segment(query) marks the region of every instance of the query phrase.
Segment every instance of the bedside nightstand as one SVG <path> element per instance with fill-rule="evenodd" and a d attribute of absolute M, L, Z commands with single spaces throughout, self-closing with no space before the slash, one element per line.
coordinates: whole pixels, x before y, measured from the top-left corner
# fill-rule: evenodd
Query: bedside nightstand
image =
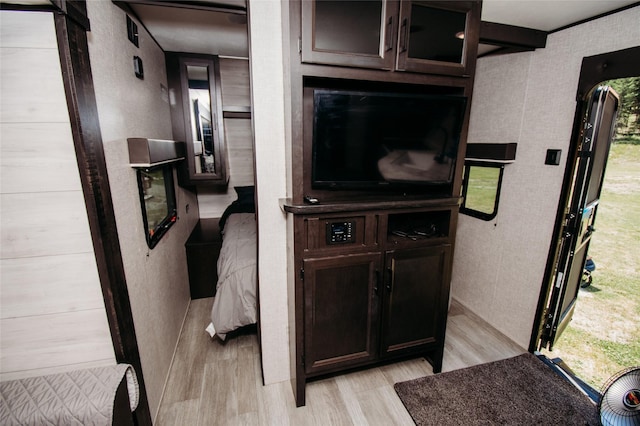
<path fill-rule="evenodd" d="M 195 299 L 215 296 L 217 280 L 217 262 L 222 243 L 222 239 L 219 227 L 219 218 L 212 219 L 201 219 L 195 227 L 185 244 L 187 259 L 191 299 Z"/>

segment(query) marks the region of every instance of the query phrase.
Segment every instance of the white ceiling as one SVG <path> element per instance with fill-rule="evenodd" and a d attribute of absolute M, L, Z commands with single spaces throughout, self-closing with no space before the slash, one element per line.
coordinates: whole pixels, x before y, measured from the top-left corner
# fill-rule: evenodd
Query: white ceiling
<path fill-rule="evenodd" d="M 230 13 L 155 5 L 148 1 L 137 3 L 133 0 L 130 4 L 136 14 L 165 51 L 215 54 L 223 56 L 248 57 L 248 43 L 246 17 L 241 10 L 235 10 Z M 635 3 L 637 0 L 484 0 L 482 8 L 482 21 L 513 25 L 545 31 L 554 30 Z M 243 8 L 246 0 L 206 0 L 199 2 L 219 6 L 225 4 L 235 8 Z M 257 0 L 261 1 L 277 1 L 275 0 Z"/>
<path fill-rule="evenodd" d="M 248 57 L 247 17 L 245 12 L 240 13 L 236 11 L 229 13 L 194 9 L 131 3 L 131 7 L 157 41 L 164 51 L 169 51 L 206 54 L 237 57 Z"/>
<path fill-rule="evenodd" d="M 632 4 L 638 0 L 484 0 L 482 8 L 482 20 L 490 22 L 512 25 L 546 31 L 554 30 Z"/>

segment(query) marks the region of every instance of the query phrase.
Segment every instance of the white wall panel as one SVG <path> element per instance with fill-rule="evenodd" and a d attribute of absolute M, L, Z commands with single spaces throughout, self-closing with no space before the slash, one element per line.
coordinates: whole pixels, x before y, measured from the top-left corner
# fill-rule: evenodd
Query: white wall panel
<path fill-rule="evenodd" d="M 80 180 L 70 127 L 69 123 L 3 123 L 0 129 L 0 167 L 3 171 L 3 178 L 0 184 L 0 190 L 3 194 L 14 193 L 24 193 L 62 191 L 77 191 L 80 186 Z"/>
<path fill-rule="evenodd" d="M 0 48 L 7 48 L 13 47 L 22 48 L 58 49 L 55 31 L 54 22 L 50 13 L 42 12 L 25 13 L 21 12 L 0 13 Z"/>
<path fill-rule="evenodd" d="M 226 118 L 224 122 L 228 156 L 229 160 L 229 182 L 227 192 L 221 193 L 200 187 L 198 191 L 198 203 L 200 210 L 200 218 L 220 218 L 226 207 L 238 197 L 233 187 L 238 186 L 254 186 L 254 156 L 251 120 L 242 118 Z"/>
<path fill-rule="evenodd" d="M 30 257 L 85 252 L 92 252 L 92 244 L 83 196 L 81 191 L 5 194 L 0 194 L 0 232 L 2 243 L 0 250 L 0 258 Z"/>
<path fill-rule="evenodd" d="M 232 106 L 251 106 L 251 97 L 249 81 L 249 60 L 230 58 L 220 58 L 220 65 L 221 85 L 223 105 Z"/>
<path fill-rule="evenodd" d="M 106 364 L 113 363 L 113 350 L 109 330 L 102 326 L 102 321 L 105 317 L 104 308 L 67 313 L 21 317 L 5 320 L 0 320 L 2 331 L 1 338 L 2 350 L 0 357 L 3 371 L 12 372 L 51 368 L 62 366 L 74 367 L 85 362 L 101 360 Z"/>
<path fill-rule="evenodd" d="M 8 283 L 20 283 L 20 285 L 3 286 L 0 296 L 2 309 L 0 315 L 2 319 L 24 316 L 34 316 L 93 309 L 104 309 L 104 305 L 95 260 L 92 252 L 87 253 L 6 259 L 0 260 L 0 276 Z"/>
<path fill-rule="evenodd" d="M 1 69 L 0 160 L 0 381 L 116 363 L 100 286 L 69 122 L 52 12 L 4 11 L 0 11 L 0 65 Z"/>
<path fill-rule="evenodd" d="M 39 49 L 7 48 L 3 47 L 0 51 L 0 61 L 2 65 L 2 80 L 0 80 L 0 91 L 2 95 L 0 102 L 0 122 L 68 122 L 69 118 L 59 62 L 58 49 Z"/>
<path fill-rule="evenodd" d="M 287 291 L 287 219 L 279 204 L 279 199 L 287 197 L 287 176 L 284 87 L 282 8 L 287 7 L 285 3 L 250 0 L 250 11 L 251 81 L 256 164 L 256 179 L 259 210 L 258 268 L 260 279 L 260 313 L 264 378 L 266 385 L 290 379 L 288 312 L 288 306 Z"/>

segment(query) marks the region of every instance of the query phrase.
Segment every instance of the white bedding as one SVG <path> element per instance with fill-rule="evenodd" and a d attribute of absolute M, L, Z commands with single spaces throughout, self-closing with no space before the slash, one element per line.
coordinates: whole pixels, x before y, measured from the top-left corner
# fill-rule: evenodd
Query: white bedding
<path fill-rule="evenodd" d="M 243 326 L 256 323 L 257 319 L 256 296 L 257 235 L 256 228 L 255 213 L 237 213 L 229 216 L 224 227 L 222 248 L 217 262 L 218 276 L 217 288 L 211 315 L 212 324 L 207 327 L 207 331 L 211 336 L 218 335 L 220 339 L 225 340 L 227 333 Z"/>

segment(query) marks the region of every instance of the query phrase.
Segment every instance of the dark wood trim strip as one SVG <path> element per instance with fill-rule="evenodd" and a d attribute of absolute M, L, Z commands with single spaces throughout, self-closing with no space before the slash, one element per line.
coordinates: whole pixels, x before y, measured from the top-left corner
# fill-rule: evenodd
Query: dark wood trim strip
<path fill-rule="evenodd" d="M 87 37 L 85 29 L 66 14 L 55 13 L 54 15 L 63 80 L 69 113 L 73 138 L 100 281 L 115 354 L 117 362 L 131 364 L 135 369 L 140 387 L 139 404 L 134 414 L 136 425 L 148 425 L 152 424 L 127 287 L 115 219 L 104 153 L 89 57 Z"/>
<path fill-rule="evenodd" d="M 86 31 L 90 31 L 90 23 L 87 15 L 86 4 L 85 0 L 50 0 L 56 7 L 58 11 L 66 15 Z"/>
<path fill-rule="evenodd" d="M 37 12 L 39 11 L 44 12 L 48 12 L 60 10 L 56 6 L 51 3 L 45 4 L 30 4 L 10 3 L 0 2 L 0 10 L 25 11 L 32 11 Z"/>
<path fill-rule="evenodd" d="M 224 106 L 224 104 L 222 108 L 223 114 L 223 118 L 244 118 L 248 119 L 251 118 L 251 106 Z"/>
<path fill-rule="evenodd" d="M 636 77 L 640 75 L 640 46 L 634 47 L 609 53 L 587 57 L 583 58 L 579 83 L 577 94 L 577 100 L 584 99 L 595 86 L 604 81 L 621 78 Z"/>
<path fill-rule="evenodd" d="M 496 50 L 493 50 L 484 54 L 477 56 L 479 57 L 483 57 L 503 55 L 517 53 L 526 52 L 530 52 L 534 50 L 534 49 L 529 48 L 509 47 L 501 47 Z"/>
<path fill-rule="evenodd" d="M 247 15 L 247 11 L 245 7 L 237 6 L 230 4 L 200 1 L 180 0 L 164 0 L 160 2 L 156 0 L 127 0 L 122 2 L 132 4 L 137 4 L 160 7 L 168 7 L 190 9 L 234 14 Z"/>
<path fill-rule="evenodd" d="M 480 25 L 480 43 L 505 47 L 516 48 L 523 49 L 520 51 L 531 51 L 537 48 L 544 48 L 546 44 L 547 33 L 544 31 L 509 25 L 482 21 Z"/>
<path fill-rule="evenodd" d="M 595 20 L 617 13 L 621 12 L 625 10 L 640 6 L 640 2 L 636 2 L 608 12 L 607 12 L 572 23 L 552 30 L 547 33 L 552 34 L 576 26 Z"/>
<path fill-rule="evenodd" d="M 517 143 L 467 143 L 465 158 L 481 159 L 486 160 L 511 161 L 516 159 Z"/>
<path fill-rule="evenodd" d="M 431 199 L 419 198 L 389 201 L 388 200 L 361 202 L 330 203 L 324 204 L 295 204 L 292 199 L 279 199 L 281 208 L 286 212 L 298 215 L 312 215 L 330 213 L 337 213 L 356 212 L 368 210 L 380 210 L 378 209 L 392 210 L 412 208 L 421 208 L 451 206 L 459 206 L 461 201 L 460 197 Z"/>
<path fill-rule="evenodd" d="M 251 117 L 251 113 L 249 112 L 241 112 L 227 111 L 223 111 L 223 118 L 228 119 L 226 118 L 235 119 L 250 119 Z"/>

